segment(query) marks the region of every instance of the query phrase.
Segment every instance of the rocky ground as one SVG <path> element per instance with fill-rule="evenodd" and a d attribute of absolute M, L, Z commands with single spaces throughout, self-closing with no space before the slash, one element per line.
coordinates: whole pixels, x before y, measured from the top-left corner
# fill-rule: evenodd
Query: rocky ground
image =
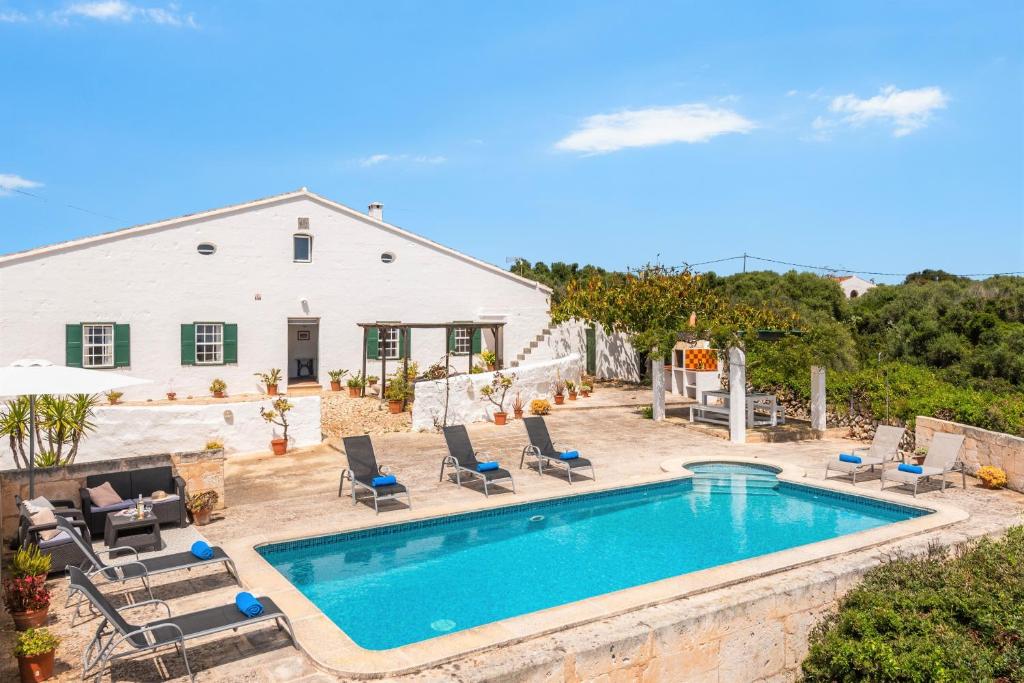
<path fill-rule="evenodd" d="M 322 430 L 327 437 L 334 437 L 345 435 L 368 434 L 381 434 L 395 432 L 408 432 L 411 428 L 411 404 L 405 413 L 390 415 L 386 401 L 382 404 L 376 396 L 360 398 L 349 398 L 346 391 L 337 392 L 325 391 L 321 395 Z"/>

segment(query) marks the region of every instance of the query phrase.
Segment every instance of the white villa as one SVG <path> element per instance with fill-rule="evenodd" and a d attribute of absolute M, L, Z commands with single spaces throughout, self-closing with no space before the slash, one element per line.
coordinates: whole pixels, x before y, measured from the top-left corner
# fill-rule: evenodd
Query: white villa
<path fill-rule="evenodd" d="M 878 286 L 873 281 L 865 279 L 855 275 L 837 276 L 828 276 L 838 283 L 843 291 L 846 298 L 855 298 L 865 293 L 869 290 Z"/>
<path fill-rule="evenodd" d="M 328 369 L 360 370 L 363 360 L 363 330 L 357 324 L 381 321 L 412 323 L 470 322 L 490 326 L 475 333 L 456 327 L 447 341 L 445 329 L 412 329 L 407 343 L 399 344 L 397 329 L 383 339 L 372 333 L 366 348 L 367 373 L 380 375 L 380 358 L 410 358 L 424 367 L 443 358 L 447 349 L 464 356 L 484 348 L 496 349 L 509 365 L 537 347 L 537 341 L 548 338 L 550 289 L 383 221 L 381 203 L 371 204 L 365 214 L 304 189 L 267 198 L 29 250 L 0 257 L 0 365 L 30 356 L 87 368 L 117 368 L 154 383 L 126 391 L 126 399 L 157 398 L 172 390 L 181 396 L 206 394 L 213 378 L 224 379 L 230 393 L 254 392 L 261 387 L 255 372 L 282 367 L 288 380 L 326 384 Z M 463 362 L 454 359 L 453 366 L 464 372 Z M 389 360 L 388 373 L 398 367 Z"/>

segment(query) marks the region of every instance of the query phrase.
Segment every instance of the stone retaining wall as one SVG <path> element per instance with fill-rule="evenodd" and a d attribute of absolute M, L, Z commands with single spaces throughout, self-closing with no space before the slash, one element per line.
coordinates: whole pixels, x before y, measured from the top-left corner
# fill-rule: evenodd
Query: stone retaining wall
<path fill-rule="evenodd" d="M 970 474 L 975 474 L 978 468 L 985 465 L 991 465 L 1001 468 L 1007 474 L 1008 488 L 1020 492 L 1024 492 L 1024 438 L 930 417 L 918 416 L 916 420 L 916 436 L 918 445 L 927 446 L 936 432 L 959 434 L 966 436 L 962 457 Z"/>
<path fill-rule="evenodd" d="M 225 457 L 223 450 L 210 450 L 162 454 L 78 463 L 64 467 L 35 470 L 35 495 L 72 500 L 81 505 L 79 490 L 88 476 L 110 472 L 141 469 L 152 467 L 171 465 L 175 474 L 180 476 L 186 481 L 186 490 L 191 493 L 213 489 L 219 494 L 217 509 L 225 507 L 224 466 Z M 28 498 L 28 473 L 24 470 L 0 470 L 0 525 L 5 543 L 17 537 L 18 513 L 14 500 L 15 493 L 24 498 Z"/>

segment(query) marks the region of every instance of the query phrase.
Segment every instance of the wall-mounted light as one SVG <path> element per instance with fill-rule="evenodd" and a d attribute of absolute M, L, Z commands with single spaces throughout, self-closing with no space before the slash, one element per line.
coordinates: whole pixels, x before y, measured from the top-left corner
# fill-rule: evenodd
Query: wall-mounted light
<path fill-rule="evenodd" d="M 261 293 L 257 292 L 254 297 L 254 300 L 257 301 L 261 301 L 262 299 Z"/>

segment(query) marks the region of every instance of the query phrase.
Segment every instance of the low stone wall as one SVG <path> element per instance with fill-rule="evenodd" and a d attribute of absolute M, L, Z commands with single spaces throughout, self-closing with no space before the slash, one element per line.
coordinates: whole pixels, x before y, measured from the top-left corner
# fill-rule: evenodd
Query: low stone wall
<path fill-rule="evenodd" d="M 454 376 L 446 380 L 418 381 L 415 385 L 415 400 L 413 404 L 412 427 L 413 431 L 427 431 L 436 429 L 443 425 L 445 418 L 445 405 L 447 399 L 447 425 L 465 424 L 490 420 L 496 408 L 480 392 L 482 387 L 491 383 L 495 372 Z M 507 396 L 505 409 L 511 415 L 512 403 L 518 391 L 527 411 L 531 400 L 540 398 L 552 401 L 555 380 L 559 377 L 578 382 L 583 370 L 580 355 L 572 354 L 563 358 L 532 364 L 528 364 L 502 371 L 506 375 L 515 375 L 515 381 Z"/>
<path fill-rule="evenodd" d="M 918 416 L 916 420 L 916 438 L 919 446 L 928 446 L 936 432 L 959 434 L 964 435 L 965 441 L 962 457 L 969 473 L 974 474 L 980 466 L 990 465 L 998 467 L 1005 471 L 1008 481 L 1008 488 L 1020 492 L 1024 492 L 1024 438 L 930 417 Z"/>
<path fill-rule="evenodd" d="M 221 440 L 227 453 L 269 451 L 271 437 L 281 429 L 265 422 L 259 414 L 260 407 L 270 407 L 272 399 L 221 401 L 196 403 L 180 402 L 96 407 L 94 421 L 96 428 L 81 443 L 75 463 L 109 459 L 116 454 L 119 458 L 202 448 L 211 440 Z M 289 447 L 313 446 L 322 442 L 320 396 L 289 397 L 294 407 L 289 414 Z M 13 468 L 14 463 L 7 439 L 0 441 L 0 468 Z"/>
<path fill-rule="evenodd" d="M 174 472 L 185 480 L 187 493 L 209 490 L 215 490 L 219 495 L 217 509 L 225 508 L 224 463 L 225 458 L 223 450 L 210 450 L 160 454 L 80 463 L 58 468 L 36 469 L 35 474 L 35 494 L 54 498 L 74 500 L 80 508 L 81 502 L 79 491 L 89 475 L 171 465 Z M 28 497 L 28 473 L 24 470 L 0 470 L 0 525 L 5 543 L 17 536 L 18 514 L 14 499 L 16 493 L 24 499 Z"/>

